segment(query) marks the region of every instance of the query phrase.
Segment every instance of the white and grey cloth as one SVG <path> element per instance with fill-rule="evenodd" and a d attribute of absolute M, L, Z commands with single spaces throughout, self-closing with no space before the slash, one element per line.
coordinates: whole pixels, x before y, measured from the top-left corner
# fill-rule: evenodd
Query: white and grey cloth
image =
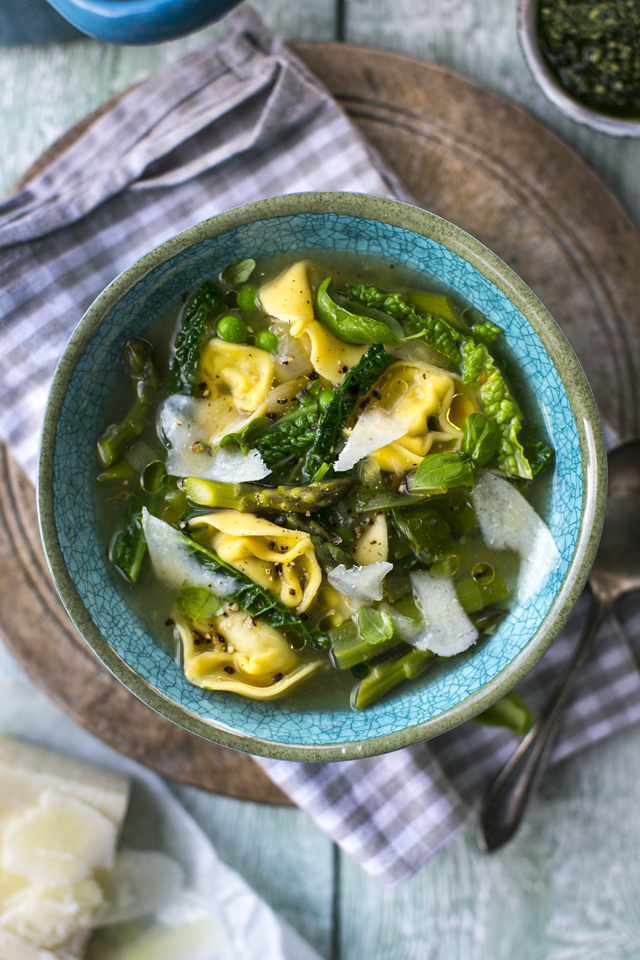
<path fill-rule="evenodd" d="M 0 205 L 0 435 L 33 480 L 39 430 L 51 376 L 70 334 L 92 300 L 123 269 L 154 246 L 196 222 L 240 204 L 278 194 L 314 190 L 354 191 L 412 200 L 306 66 L 269 34 L 255 13 L 246 8 L 232 19 L 229 33 L 165 69 L 126 95 L 24 190 Z M 259 760 L 271 778 L 371 875 L 390 885 L 406 879 L 461 830 L 487 783 L 509 756 L 517 740 L 511 733 L 469 722 L 431 741 L 377 758 L 322 764 Z M 610 622 L 577 686 L 553 757 L 558 760 L 640 718 L 640 675 L 627 639 L 640 635 L 640 608 L 630 597 L 619 610 L 622 627 Z M 585 615 L 587 600 L 583 597 L 565 631 L 519 688 L 533 707 L 542 703 L 567 660 Z"/>

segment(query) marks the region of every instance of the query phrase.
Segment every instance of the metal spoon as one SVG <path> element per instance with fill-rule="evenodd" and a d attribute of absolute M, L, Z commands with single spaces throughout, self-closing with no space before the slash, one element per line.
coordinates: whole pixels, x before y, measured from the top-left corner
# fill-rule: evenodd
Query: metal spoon
<path fill-rule="evenodd" d="M 607 509 L 601 542 L 590 576 L 592 599 L 584 629 L 567 669 L 531 730 L 525 737 L 483 798 L 479 815 L 478 838 L 481 848 L 488 852 L 496 850 L 514 835 L 523 817 L 527 804 L 536 791 L 553 749 L 565 707 L 576 679 L 591 654 L 599 629 L 615 601 L 623 594 L 640 588 L 640 440 L 633 440 L 613 450 L 608 456 L 609 478 Z"/>

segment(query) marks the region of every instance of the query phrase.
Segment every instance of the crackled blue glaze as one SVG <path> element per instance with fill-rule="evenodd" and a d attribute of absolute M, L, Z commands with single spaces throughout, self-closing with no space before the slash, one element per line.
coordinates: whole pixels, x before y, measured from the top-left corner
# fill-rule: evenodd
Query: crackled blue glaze
<path fill-rule="evenodd" d="M 580 439 L 565 384 L 535 330 L 507 295 L 466 260 L 435 240 L 398 226 L 350 216 L 327 214 L 296 214 L 240 225 L 218 236 L 209 237 L 160 264 L 122 296 L 105 319 L 78 362 L 65 395 L 57 427 L 53 471 L 54 508 L 60 547 L 72 581 L 93 621 L 120 658 L 156 690 L 192 716 L 216 727 L 283 745 L 355 743 L 405 730 L 439 715 L 481 690 L 524 650 L 543 623 L 561 587 L 578 542 L 583 504 L 583 475 Z M 259 703 L 228 694 L 205 692 L 189 684 L 181 671 L 129 609 L 110 570 L 100 542 L 93 506 L 94 446 L 103 426 L 103 405 L 114 387 L 123 337 L 146 334 L 158 312 L 165 312 L 168 304 L 234 259 L 316 249 L 353 251 L 387 258 L 437 277 L 500 326 L 521 374 L 533 385 L 556 456 L 547 521 L 560 551 L 561 562 L 543 590 L 524 605 L 517 605 L 493 637 L 480 647 L 433 671 L 425 683 L 405 686 L 367 711 L 290 712 L 285 701 L 278 704 Z"/>

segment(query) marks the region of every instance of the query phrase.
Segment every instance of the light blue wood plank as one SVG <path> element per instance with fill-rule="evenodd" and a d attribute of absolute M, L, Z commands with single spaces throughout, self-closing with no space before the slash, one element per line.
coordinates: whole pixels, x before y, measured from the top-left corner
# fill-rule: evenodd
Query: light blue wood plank
<path fill-rule="evenodd" d="M 0 194 L 5 193 L 26 168 L 63 132 L 111 96 L 147 79 L 168 63 L 201 46 L 227 28 L 223 22 L 192 36 L 166 44 L 144 47 L 124 47 L 83 40 L 64 44 L 3 48 L 0 57 Z M 334 0 L 314 0 L 313 4 L 300 3 L 296 0 L 255 0 L 253 5 L 273 31 L 286 39 L 324 40 L 333 38 L 335 25 Z"/>
<path fill-rule="evenodd" d="M 215 796 L 192 788 L 170 785 L 179 799 L 211 838 L 220 856 L 241 873 L 250 885 L 326 958 L 331 957 L 331 939 L 333 864 L 333 845 L 327 836 L 301 811 L 284 808 L 277 808 Z"/>
<path fill-rule="evenodd" d="M 433 859 L 412 880 L 396 889 L 383 889 L 347 858 L 342 862 L 341 957 L 350 960 L 508 960 L 626 960 L 637 957 L 640 934 L 640 799 L 637 785 L 640 750 L 640 730 L 636 727 L 590 748 L 549 771 L 519 835 L 504 850 L 489 856 L 479 852 L 472 829 Z"/>
<path fill-rule="evenodd" d="M 633 215 L 640 221 L 640 140 L 615 139 L 569 121 L 541 93 L 531 77 L 518 45 L 516 26 L 516 0 L 368 0 L 346 0 L 346 39 L 350 42 L 396 50 L 449 66 L 482 82 L 530 110 L 575 147 L 616 191 Z"/>

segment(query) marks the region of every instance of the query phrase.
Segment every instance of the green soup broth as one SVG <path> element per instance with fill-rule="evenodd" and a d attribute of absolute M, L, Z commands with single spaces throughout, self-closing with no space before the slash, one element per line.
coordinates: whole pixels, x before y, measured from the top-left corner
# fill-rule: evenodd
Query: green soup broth
<path fill-rule="evenodd" d="M 352 254 L 331 254 L 310 251 L 304 256 L 281 255 L 259 260 L 246 283 L 223 284 L 218 276 L 210 278 L 225 295 L 224 302 L 205 319 L 203 342 L 215 336 L 221 316 L 235 318 L 245 327 L 249 345 L 272 328 L 272 319 L 263 314 L 250 288 L 261 288 L 301 258 L 307 261 L 309 279 L 314 291 L 326 277 L 333 277 L 333 290 L 342 291 L 352 282 L 400 294 L 415 304 L 434 302 L 457 318 L 478 320 L 476 312 L 434 278 L 384 260 Z M 167 449 L 157 434 L 157 410 L 172 390 L 169 376 L 176 330 L 184 317 L 186 300 L 194 291 L 185 291 L 183 300 L 169 304 L 165 312 L 151 323 L 144 333 L 155 354 L 159 379 L 154 399 L 144 413 L 137 437 L 127 444 L 116 462 L 123 476 L 105 482 L 96 480 L 94 494 L 98 533 L 105 555 L 130 515 L 144 504 L 152 514 L 166 518 L 172 525 L 210 511 L 206 506 L 180 503 L 179 483 L 173 479 L 158 492 L 145 492 L 140 485 L 140 473 L 149 462 L 167 459 Z M 485 544 L 476 523 L 460 524 L 459 489 L 438 496 L 442 515 L 451 531 L 458 559 L 452 580 L 456 583 L 493 579 L 505 583 L 508 593 L 490 605 L 493 611 L 507 611 L 513 603 L 519 567 L 518 555 L 510 550 L 493 550 Z M 368 661 L 370 666 L 341 670 L 332 665 L 328 650 L 308 643 L 296 652 L 300 664 L 320 660 L 320 667 L 276 701 L 284 710 L 348 708 L 354 687 L 367 670 L 412 651 L 411 646 L 398 638 L 396 646 L 391 645 Z M 174 592 L 157 578 L 146 555 L 136 582 L 130 582 L 119 570 L 109 565 L 122 597 L 145 624 L 154 640 L 173 658 L 181 662 L 181 650 L 174 626 Z M 355 489 L 334 507 L 296 516 L 304 521 L 318 520 L 333 537 L 342 536 L 341 548 L 350 555 L 350 543 L 366 523 L 367 515 L 357 513 L 358 492 L 362 486 L 362 466 L 357 466 L 350 472 L 357 478 Z M 529 440 L 545 441 L 540 413 L 533 392 L 520 375 L 514 359 L 500 338 L 489 348 L 522 412 Z M 386 596 L 382 606 L 405 588 L 398 602 L 411 603 L 410 570 L 428 568 L 416 556 L 414 547 L 401 537 L 386 508 L 391 534 L 394 596 Z M 114 388 L 104 412 L 104 425 L 121 422 L 128 415 L 135 395 L 135 384 L 124 364 L 114 375 Z M 515 481 L 540 515 L 545 516 L 550 490 L 550 471 L 546 470 L 526 482 Z M 303 482 L 290 462 L 260 482 L 261 487 Z M 406 478 L 376 476 L 376 493 L 407 491 Z M 175 512 L 167 511 L 169 489 L 177 506 Z M 428 685 L 429 672 L 410 682 Z M 238 694 L 214 690 L 209 696 L 233 696 Z M 322 385 L 330 394 L 332 385 L 321 383 L 314 387 L 318 396 Z M 326 629 L 317 611 L 310 619 Z M 96 477 L 105 471 L 96 456 Z M 420 300 L 426 294 L 440 296 L 436 301 Z M 491 633 L 480 632 L 478 643 L 484 642 Z M 265 515 L 272 521 L 278 517 L 277 511 Z"/>

